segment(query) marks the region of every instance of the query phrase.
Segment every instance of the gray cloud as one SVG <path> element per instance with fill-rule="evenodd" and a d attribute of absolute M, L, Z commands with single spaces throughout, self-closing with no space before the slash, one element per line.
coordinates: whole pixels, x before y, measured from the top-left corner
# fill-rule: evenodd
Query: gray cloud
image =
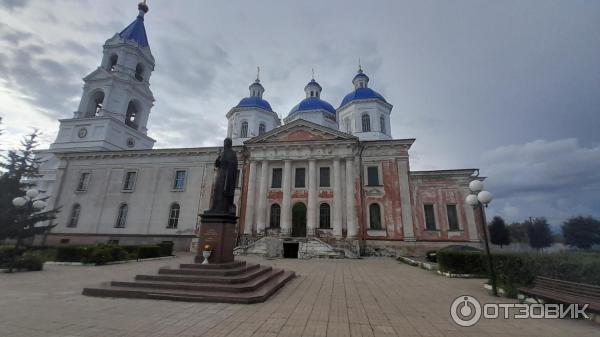
<path fill-rule="evenodd" d="M 29 0 L 4 0 L 0 1 L 0 6 L 12 11 L 18 9 L 25 7 L 29 2 Z"/>

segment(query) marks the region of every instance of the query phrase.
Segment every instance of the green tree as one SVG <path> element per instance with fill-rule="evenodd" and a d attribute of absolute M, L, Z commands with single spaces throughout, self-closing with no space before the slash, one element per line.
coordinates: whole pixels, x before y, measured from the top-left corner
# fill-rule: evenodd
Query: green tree
<path fill-rule="evenodd" d="M 43 234 L 50 230 L 55 225 L 35 226 L 41 222 L 55 219 L 59 209 L 57 208 L 45 211 L 38 211 L 31 206 L 31 202 L 27 203 L 26 207 L 18 208 L 12 204 L 12 199 L 25 196 L 25 190 L 35 185 L 29 180 L 41 176 L 38 172 L 41 161 L 35 157 L 34 151 L 38 143 L 39 132 L 37 130 L 24 138 L 20 150 L 10 150 L 7 154 L 2 156 L 0 167 L 3 171 L 0 177 L 0 220 L 0 240 L 13 239 L 16 243 L 13 264 L 19 256 L 25 239 L 33 237 L 37 234 Z M 35 199 L 46 201 L 48 196 Z"/>
<path fill-rule="evenodd" d="M 583 249 L 590 249 L 593 244 L 600 244 L 600 221 L 590 216 L 586 217 L 578 216 L 569 219 L 562 224 L 562 229 L 564 240 L 567 245 L 574 246 Z"/>
<path fill-rule="evenodd" d="M 513 222 L 508 227 L 508 228 L 510 239 L 513 242 L 525 243 L 529 243 L 529 240 L 527 232 L 527 224 L 525 223 Z"/>
<path fill-rule="evenodd" d="M 525 221 L 527 225 L 527 232 L 529 239 L 529 245 L 533 248 L 539 250 L 548 247 L 553 243 L 553 239 L 549 224 L 548 224 L 546 219 L 543 217 L 537 217 L 535 218 L 531 218 Z"/>
<path fill-rule="evenodd" d="M 488 227 L 490 235 L 490 242 L 496 245 L 500 245 L 501 249 L 505 245 L 509 245 L 511 240 L 509 231 L 502 217 L 496 215 L 492 220 Z"/>

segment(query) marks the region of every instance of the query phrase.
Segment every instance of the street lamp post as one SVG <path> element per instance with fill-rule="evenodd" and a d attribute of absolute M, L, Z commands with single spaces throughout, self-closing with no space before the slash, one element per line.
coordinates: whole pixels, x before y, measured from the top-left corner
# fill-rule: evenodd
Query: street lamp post
<path fill-rule="evenodd" d="M 12 204 L 18 209 L 22 209 L 24 214 L 28 214 L 32 209 L 39 210 L 37 211 L 44 209 L 48 204 L 43 200 L 46 198 L 38 199 L 34 199 L 40 195 L 40 191 L 34 188 L 27 190 L 25 196 L 12 199 Z M 17 242 L 15 246 L 15 251 L 17 251 L 21 243 L 22 239 L 20 235 L 17 239 Z M 18 221 L 26 221 L 26 216 L 21 219 L 16 220 Z"/>
<path fill-rule="evenodd" d="M 472 193 L 466 197 L 466 202 L 474 208 L 472 209 L 479 209 L 482 222 L 482 229 L 486 254 L 491 281 L 492 291 L 494 296 L 498 296 L 495 272 L 489 246 L 489 242 L 487 232 L 487 223 L 484 208 L 492 201 L 493 197 L 490 192 L 483 190 L 483 182 L 480 180 L 474 180 L 470 182 L 469 187 Z"/>

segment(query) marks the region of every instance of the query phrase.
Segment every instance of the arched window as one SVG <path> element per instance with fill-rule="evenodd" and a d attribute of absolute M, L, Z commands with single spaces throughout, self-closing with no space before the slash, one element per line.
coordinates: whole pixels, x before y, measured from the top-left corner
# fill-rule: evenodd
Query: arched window
<path fill-rule="evenodd" d="M 266 131 L 266 125 L 264 123 L 260 123 L 259 126 L 258 130 L 258 134 L 259 136 L 264 134 Z"/>
<path fill-rule="evenodd" d="M 386 129 L 385 120 L 384 116 L 380 116 L 380 129 L 381 133 L 386 133 Z"/>
<path fill-rule="evenodd" d="M 167 228 L 168 228 L 172 229 L 177 228 L 179 219 L 180 211 L 180 205 L 177 203 L 172 203 L 170 207 L 168 223 Z"/>
<path fill-rule="evenodd" d="M 107 70 L 111 72 L 115 71 L 116 70 L 116 66 L 118 61 L 118 55 L 114 54 L 110 57 L 108 68 Z"/>
<path fill-rule="evenodd" d="M 365 132 L 369 132 L 371 131 L 370 120 L 370 116 L 367 114 L 363 114 L 362 117 L 362 131 Z"/>
<path fill-rule="evenodd" d="M 328 229 L 331 228 L 330 221 L 330 207 L 327 203 L 322 203 L 320 206 L 319 219 L 319 227 L 324 229 Z"/>
<path fill-rule="evenodd" d="M 273 204 L 271 205 L 270 214 L 270 228 L 280 228 L 280 221 L 281 207 L 277 204 Z"/>
<path fill-rule="evenodd" d="M 248 136 L 248 123 L 247 121 L 243 121 L 241 124 L 240 134 L 240 138 L 247 138 Z"/>
<path fill-rule="evenodd" d="M 141 81 L 145 80 L 144 79 L 143 74 L 144 76 L 144 68 L 142 64 L 140 63 L 138 64 L 137 65 L 135 71 L 135 76 L 136 80 Z"/>
<path fill-rule="evenodd" d="M 115 224 L 115 228 L 125 228 L 127 220 L 128 210 L 128 204 L 124 203 L 120 205 L 118 212 L 117 220 Z"/>
<path fill-rule="evenodd" d="M 69 217 L 69 222 L 67 226 L 72 228 L 77 227 L 79 215 L 80 215 L 81 207 L 80 205 L 76 203 L 73 206 L 70 218 Z"/>
<path fill-rule="evenodd" d="M 103 103 L 105 96 L 104 92 L 101 90 L 97 90 L 90 96 L 90 100 L 88 106 L 88 108 L 85 115 L 86 118 L 91 118 L 99 115 L 101 110 L 103 107 Z"/>
<path fill-rule="evenodd" d="M 381 216 L 381 212 L 379 204 L 375 203 L 374 203 L 369 206 L 369 217 L 370 229 L 374 229 L 378 230 L 382 229 Z"/>
<path fill-rule="evenodd" d="M 130 127 L 136 129 L 138 128 L 138 124 L 137 122 L 139 114 L 137 105 L 132 101 L 131 101 L 128 106 L 126 115 L 125 124 Z"/>

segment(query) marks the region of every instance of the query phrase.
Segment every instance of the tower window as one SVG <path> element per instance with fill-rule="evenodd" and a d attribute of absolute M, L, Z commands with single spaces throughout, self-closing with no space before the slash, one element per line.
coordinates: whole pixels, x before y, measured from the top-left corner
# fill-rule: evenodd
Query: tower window
<path fill-rule="evenodd" d="M 117 220 L 115 224 L 115 228 L 125 228 L 127 220 L 128 210 L 128 204 L 124 203 L 120 205 L 118 212 Z"/>
<path fill-rule="evenodd" d="M 280 219 L 281 207 L 277 204 L 273 204 L 271 205 L 270 216 L 270 228 L 280 228 Z"/>
<path fill-rule="evenodd" d="M 381 212 L 379 204 L 374 203 L 369 206 L 369 211 L 370 229 L 373 229 L 378 230 L 382 229 L 381 216 Z"/>
<path fill-rule="evenodd" d="M 351 123 L 350 118 L 346 118 L 345 120 L 346 130 L 348 133 L 351 133 L 352 129 L 351 131 Z"/>
<path fill-rule="evenodd" d="M 77 227 L 79 215 L 80 215 L 81 207 L 80 205 L 76 203 L 73 206 L 70 218 L 69 217 L 69 222 L 67 226 L 68 227 L 72 228 Z"/>
<path fill-rule="evenodd" d="M 138 109 L 136 105 L 133 101 L 131 101 L 128 106 L 125 122 L 126 125 L 135 129 L 139 128 L 138 127 L 137 121 L 138 117 Z"/>
<path fill-rule="evenodd" d="M 242 138 L 247 138 L 248 136 L 248 122 L 244 121 L 241 123 L 240 136 Z"/>
<path fill-rule="evenodd" d="M 361 118 L 362 120 L 362 131 L 365 132 L 370 132 L 371 130 L 370 120 L 370 116 L 367 114 L 363 114 Z"/>
<path fill-rule="evenodd" d="M 266 131 L 266 127 L 265 123 L 260 123 L 259 125 L 258 132 L 259 136 L 263 135 Z"/>
<path fill-rule="evenodd" d="M 98 90 L 91 95 L 90 98 L 88 110 L 86 112 L 85 117 L 87 118 L 91 118 L 99 115 L 103 107 L 103 103 L 105 96 L 104 92 L 102 90 Z"/>
<path fill-rule="evenodd" d="M 116 70 L 116 66 L 118 61 L 118 55 L 114 54 L 113 54 L 110 59 L 109 62 L 108 71 L 112 72 Z"/>
<path fill-rule="evenodd" d="M 323 229 L 327 229 L 331 228 L 330 221 L 331 218 L 330 213 L 330 207 L 327 203 L 323 203 L 320 205 L 319 212 L 319 227 Z"/>
<path fill-rule="evenodd" d="M 385 134 L 386 132 L 385 118 L 382 116 L 380 116 L 380 131 Z"/>
<path fill-rule="evenodd" d="M 143 81 L 144 80 L 143 76 L 144 72 L 144 68 L 142 64 L 140 63 L 138 64 L 137 65 L 135 71 L 135 79 L 139 81 Z"/>
<path fill-rule="evenodd" d="M 180 206 L 178 203 L 174 203 L 170 205 L 169 216 L 167 227 L 168 228 L 173 229 L 177 228 L 180 214 Z"/>

